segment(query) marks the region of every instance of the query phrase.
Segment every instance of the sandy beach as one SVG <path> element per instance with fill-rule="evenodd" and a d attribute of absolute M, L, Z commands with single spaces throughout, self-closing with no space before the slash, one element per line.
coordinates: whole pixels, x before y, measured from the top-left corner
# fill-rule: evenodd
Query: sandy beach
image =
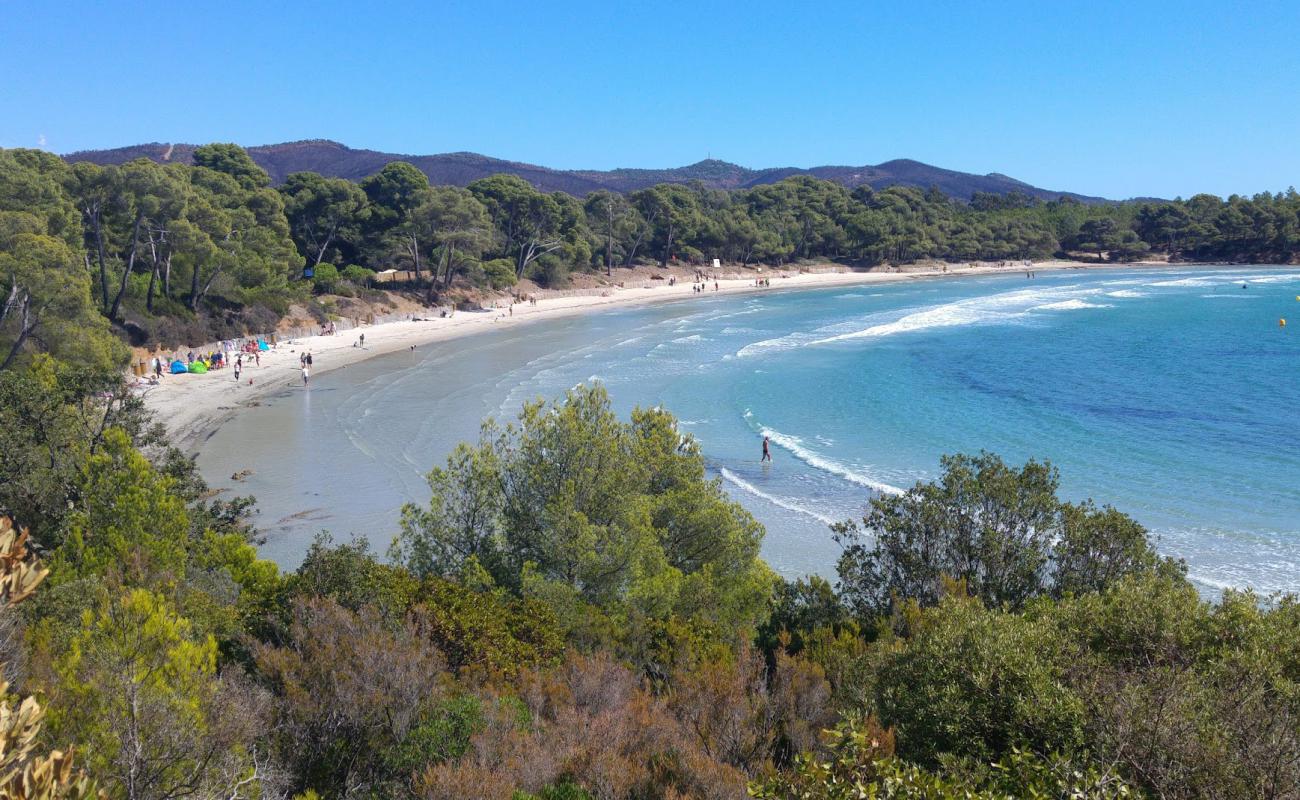
<path fill-rule="evenodd" d="M 700 297 L 687 280 L 648 288 L 612 288 L 599 295 L 538 297 L 535 304 L 515 303 L 512 313 L 505 307 L 484 311 L 459 311 L 450 317 L 390 322 L 340 332 L 331 336 L 310 336 L 279 342 L 276 348 L 261 353 L 260 367 L 248 360 L 239 383 L 228 368 L 204 374 L 165 375 L 159 385 L 144 388 L 144 400 L 178 445 L 191 453 L 225 420 L 261 402 L 273 393 L 289 389 L 304 390 L 298 359 L 304 351 L 313 354 L 312 377 L 381 355 L 492 330 L 521 326 L 572 315 L 665 301 L 687 301 Z M 1075 262 L 1045 262 L 1030 267 L 985 265 L 950 267 L 948 271 L 872 272 L 807 272 L 768 270 L 760 274 L 770 279 L 771 287 L 755 287 L 753 277 L 720 279 L 716 291 L 710 282 L 704 296 L 711 296 L 901 282 L 1002 273 L 1024 273 L 1027 269 L 1042 270 L 1105 268 L 1130 265 L 1086 265 Z M 364 347 L 354 346 L 360 334 L 366 335 Z"/>

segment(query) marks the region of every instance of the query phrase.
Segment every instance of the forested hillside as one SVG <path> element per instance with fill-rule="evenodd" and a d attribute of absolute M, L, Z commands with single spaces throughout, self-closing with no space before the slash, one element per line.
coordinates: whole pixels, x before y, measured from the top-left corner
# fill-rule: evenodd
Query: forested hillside
<path fill-rule="evenodd" d="M 866 185 L 878 190 L 896 185 L 925 189 L 934 186 L 957 200 L 969 200 L 976 192 L 999 193 L 1019 192 L 1038 199 L 1053 200 L 1065 197 L 1087 203 L 1106 202 L 1101 198 L 1039 188 L 1000 174 L 979 175 L 944 169 L 904 158 L 872 166 L 821 166 L 808 169 L 790 168 L 750 169 L 711 158 L 685 167 L 659 169 L 560 170 L 464 152 L 433 155 L 406 155 L 351 148 L 326 139 L 247 147 L 250 157 L 270 175 L 274 185 L 279 185 L 293 172 L 307 171 L 358 181 L 370 176 L 392 161 L 412 163 L 435 185 L 465 186 L 478 179 L 502 173 L 521 177 L 543 192 L 560 191 L 580 197 L 601 189 L 628 193 L 662 183 L 700 183 L 710 189 L 740 189 L 776 182 L 795 175 L 806 175 L 836 182 L 850 189 Z M 195 145 L 153 143 L 112 149 L 76 152 L 64 157 L 71 162 L 87 161 L 102 165 L 119 165 L 141 157 L 164 163 L 191 163 Z"/>
<path fill-rule="evenodd" d="M 601 189 L 581 198 L 562 192 L 543 193 L 521 177 L 500 174 L 474 180 L 465 187 L 430 184 L 424 172 L 407 162 L 391 162 L 358 182 L 307 172 L 292 172 L 279 187 L 239 146 L 216 144 L 192 149 L 185 164 L 136 159 L 121 165 L 72 164 L 42 151 L 0 150 L 0 209 L 5 291 L 9 299 L 0 328 L 8 359 L 26 350 L 56 347 L 52 306 L 41 301 L 44 292 L 71 314 L 98 315 L 132 343 L 193 344 L 273 327 L 292 302 L 306 302 L 315 294 L 364 294 L 373 272 L 392 268 L 413 273 L 408 288 L 427 301 L 472 290 L 505 291 L 524 278 L 542 286 L 563 286 L 574 271 L 604 271 L 637 264 L 783 265 L 803 261 L 833 261 L 861 267 L 929 259 L 957 261 L 1038 259 L 1060 256 L 1097 261 L 1126 261 L 1153 253 L 1171 259 L 1291 263 L 1300 249 L 1300 196 L 1293 192 L 1222 199 L 1202 194 L 1185 201 L 1086 205 L 1069 199 L 1042 201 L 1028 195 L 979 193 L 960 203 L 936 188 L 846 186 L 802 174 L 746 189 L 712 189 L 701 183 L 662 183 L 624 194 Z M 44 323 L 46 344 L 32 335 Z"/>

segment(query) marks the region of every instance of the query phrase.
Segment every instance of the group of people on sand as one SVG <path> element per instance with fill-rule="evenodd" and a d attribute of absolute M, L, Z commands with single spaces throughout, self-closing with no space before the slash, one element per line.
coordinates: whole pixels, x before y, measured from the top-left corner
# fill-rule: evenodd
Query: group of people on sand
<path fill-rule="evenodd" d="M 694 283 L 692 288 L 695 293 L 703 293 L 708 290 L 707 283 Z M 720 286 L 719 282 L 715 280 L 714 282 L 713 291 L 720 291 Z"/>
<path fill-rule="evenodd" d="M 756 278 L 754 282 L 754 286 L 764 288 L 770 288 L 770 278 Z"/>

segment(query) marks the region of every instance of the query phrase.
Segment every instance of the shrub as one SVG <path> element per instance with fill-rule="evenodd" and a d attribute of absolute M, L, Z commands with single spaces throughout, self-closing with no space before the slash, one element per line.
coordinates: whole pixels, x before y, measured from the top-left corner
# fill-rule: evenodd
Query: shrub
<path fill-rule="evenodd" d="M 338 287 L 340 279 L 339 270 L 332 264 L 321 263 L 315 267 L 315 274 L 313 280 L 314 291 L 319 294 L 326 293 L 334 293 Z"/>
<path fill-rule="evenodd" d="M 538 259 L 529 267 L 527 276 L 542 287 L 551 288 L 565 285 L 568 280 L 568 266 L 556 256 L 549 254 Z"/>
<path fill-rule="evenodd" d="M 376 271 L 357 265 L 353 264 L 345 266 L 341 272 L 342 277 L 348 281 L 359 286 L 366 286 L 374 275 Z"/>
<path fill-rule="evenodd" d="M 495 259 L 481 263 L 482 269 L 489 286 L 494 289 L 501 289 L 510 287 L 515 285 L 517 281 L 514 264 L 510 259 Z"/>

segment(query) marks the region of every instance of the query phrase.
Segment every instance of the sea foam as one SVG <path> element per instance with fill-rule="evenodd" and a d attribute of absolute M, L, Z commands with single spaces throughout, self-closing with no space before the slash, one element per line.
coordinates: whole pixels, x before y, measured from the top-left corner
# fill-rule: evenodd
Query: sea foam
<path fill-rule="evenodd" d="M 781 508 L 814 518 L 828 525 L 842 521 L 804 507 L 787 499 L 764 492 L 725 468 L 720 468 L 719 472 L 725 480 L 746 492 Z"/>
<path fill-rule="evenodd" d="M 864 475 L 832 459 L 823 456 L 807 448 L 799 437 L 782 433 L 768 427 L 760 427 L 760 432 L 774 444 L 789 452 L 797 459 L 814 468 L 834 475 L 848 481 L 870 489 L 881 494 L 902 494 L 904 490 Z"/>

